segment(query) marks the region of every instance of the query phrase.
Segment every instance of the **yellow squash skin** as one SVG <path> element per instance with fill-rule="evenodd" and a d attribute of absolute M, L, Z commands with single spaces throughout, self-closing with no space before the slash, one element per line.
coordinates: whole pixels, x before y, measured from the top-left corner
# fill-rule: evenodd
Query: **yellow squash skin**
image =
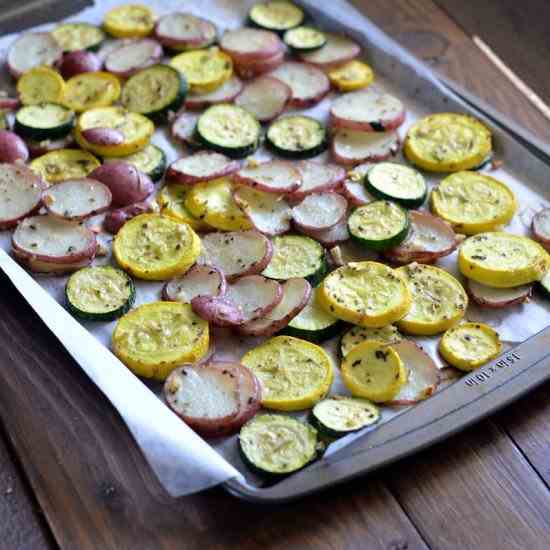
<path fill-rule="evenodd" d="M 491 132 L 488 128 L 475 118 L 465 115 L 453 113 L 437 113 L 424 118 L 415 123 L 408 131 L 404 145 L 404 154 L 408 160 L 425 170 L 435 172 L 452 172 L 471 169 L 481 164 L 488 156 L 492 150 Z"/>
<path fill-rule="evenodd" d="M 194 264 L 200 253 L 201 248 L 200 239 L 188 224 L 178 222 L 171 218 L 157 214 L 142 214 L 126 222 L 118 232 L 113 242 L 113 252 L 116 260 L 121 267 L 136 277 L 147 280 L 165 280 L 183 274 Z"/>
<path fill-rule="evenodd" d="M 21 102 L 25 105 L 31 105 L 43 103 L 63 103 L 65 92 L 65 82 L 59 73 L 49 67 L 43 66 L 39 66 L 26 71 L 20 78 L 17 83 L 17 91 Z"/>
<path fill-rule="evenodd" d="M 277 336 L 270 339 L 246 353 L 241 360 L 242 364 L 251 369 L 260 381 L 262 388 L 262 406 L 270 409 L 286 411 L 296 411 L 310 408 L 327 395 L 333 380 L 334 373 L 331 360 L 325 351 L 321 347 L 301 339 L 288 336 Z"/>
<path fill-rule="evenodd" d="M 398 271 L 378 262 L 362 262 L 352 263 L 339 268 L 328 275 L 321 284 L 319 296 L 319 303 L 326 310 L 338 318 L 360 326 L 376 328 L 392 323 L 404 317 L 410 309 L 411 303 L 411 294 L 405 280 Z"/>
<path fill-rule="evenodd" d="M 105 16 L 103 23 L 104 29 L 112 36 L 119 38 L 141 38 L 147 36 L 153 31 L 155 20 L 154 14 L 147 6 L 136 4 L 128 4 L 111 9 Z"/>
<path fill-rule="evenodd" d="M 526 237 L 504 232 L 490 232 L 476 235 L 467 239 L 459 246 L 458 265 L 462 274 L 466 277 L 488 286 L 498 288 L 509 288 L 531 283 L 540 280 L 550 265 L 549 255 L 540 244 Z"/>
<path fill-rule="evenodd" d="M 196 184 L 192 186 L 186 197 L 184 204 L 191 215 L 200 220 L 217 229 L 227 231 L 235 231 L 252 229 L 253 227 L 249 220 L 235 202 L 233 198 L 233 184 L 229 178 L 224 177 L 213 180 Z"/>
<path fill-rule="evenodd" d="M 431 193 L 431 208 L 434 213 L 451 224 L 457 232 L 470 235 L 493 230 L 510 222 L 517 209 L 517 201 L 513 192 L 503 183 L 489 176 L 475 172 L 463 171 L 447 176 Z"/>
<path fill-rule="evenodd" d="M 433 266 L 413 263 L 407 266 L 402 267 L 397 270 L 407 282 L 412 294 L 412 305 L 407 315 L 397 323 L 397 327 L 402 331 L 408 334 L 419 335 L 433 335 L 443 332 L 454 325 L 464 317 L 468 303 L 468 297 L 460 282 L 447 272 L 442 269 Z"/>
<path fill-rule="evenodd" d="M 162 214 L 188 224 L 196 231 L 207 231 L 211 227 L 203 221 L 192 216 L 185 206 L 185 199 L 188 193 L 189 187 L 179 184 L 167 184 L 162 190 L 157 198 Z"/>
<path fill-rule="evenodd" d="M 495 358 L 502 352 L 502 345 L 498 333 L 486 324 L 469 322 L 457 326 L 446 331 L 439 343 L 439 351 L 443 358 L 451 365 L 459 369 L 467 372 L 475 369 Z"/>
<path fill-rule="evenodd" d="M 82 148 L 104 157 L 123 156 L 129 155 L 142 150 L 148 145 L 155 129 L 154 124 L 146 117 L 140 114 L 126 111 L 123 107 L 105 107 L 88 110 L 80 115 L 75 131 L 75 139 Z M 85 130 L 98 127 L 107 128 L 115 128 L 124 135 L 124 141 L 117 145 L 98 145 L 90 143 L 84 139 L 81 133 Z"/>
<path fill-rule="evenodd" d="M 71 109 L 77 112 L 82 112 L 91 109 L 102 107 L 107 107 L 119 99 L 121 92 L 120 81 L 116 76 L 106 72 L 99 71 L 97 72 L 81 73 L 69 79 L 66 83 L 64 97 L 64 104 Z"/>
<path fill-rule="evenodd" d="M 390 324 L 380 328 L 368 328 L 356 326 L 353 327 L 344 333 L 340 341 L 340 352 L 342 357 L 345 357 L 354 347 L 367 340 L 374 340 L 388 344 L 396 343 L 402 340 L 402 336 L 394 325 Z"/>
<path fill-rule="evenodd" d="M 331 82 L 338 90 L 345 92 L 352 91 L 367 87 L 374 79 L 374 74 L 370 66 L 363 62 L 356 60 L 352 60 L 330 71 L 328 75 Z"/>
<path fill-rule="evenodd" d="M 85 177 L 101 164 L 99 160 L 89 152 L 76 149 L 60 149 L 55 151 L 52 151 L 34 159 L 30 164 L 30 168 L 44 179 L 47 183 L 52 184 L 68 179 L 73 179 Z"/>
<path fill-rule="evenodd" d="M 112 349 L 117 357 L 138 376 L 160 380 L 164 380 L 176 366 L 186 363 L 193 363 L 199 360 L 206 354 L 209 344 L 209 325 L 193 312 L 190 305 L 177 302 L 153 302 L 141 306 L 131 311 L 119 319 L 112 335 Z"/>
<path fill-rule="evenodd" d="M 389 401 L 394 398 L 407 380 L 407 374 L 402 361 L 396 351 L 385 343 L 373 340 L 368 340 L 354 347 L 343 360 L 341 367 L 343 382 L 354 396 L 365 398 L 378 403 Z"/>

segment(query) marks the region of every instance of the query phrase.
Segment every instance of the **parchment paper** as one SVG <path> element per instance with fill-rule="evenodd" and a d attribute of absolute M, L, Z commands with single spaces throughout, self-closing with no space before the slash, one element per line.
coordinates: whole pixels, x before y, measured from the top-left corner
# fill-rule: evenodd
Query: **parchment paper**
<path fill-rule="evenodd" d="M 111 333 L 115 323 L 79 323 L 62 308 L 65 277 L 31 276 L 9 257 L 10 232 L 2 232 L 0 238 L 0 266 L 22 294 L 93 381 L 119 411 L 162 484 L 174 496 L 190 494 L 235 477 L 248 484 L 258 486 L 262 483 L 246 469 L 238 456 L 236 436 L 205 442 L 176 417 L 160 399 L 162 385 L 139 380 L 109 351 Z M 301 2 L 322 28 L 346 33 L 365 46 L 365 57 L 378 75 L 373 86 L 386 90 L 401 98 L 407 107 L 407 121 L 400 130 L 402 138 L 408 127 L 419 117 L 435 111 L 466 111 L 465 106 L 436 80 L 428 70 L 343 0 L 322 3 L 309 0 Z M 506 230 L 526 235 L 533 213 L 548 205 L 550 196 L 544 183 L 549 168 L 501 132 L 495 131 L 495 151 L 505 164 L 490 174 L 507 183 L 517 195 L 521 210 Z M 486 312 L 474 306 L 468 307 L 467 318 L 486 322 L 496 328 L 505 342 L 512 344 L 523 340 L 548 325 L 550 306 L 536 297 L 528 303 L 498 312 Z M 204 16 L 216 23 L 220 31 L 241 26 L 254 0 L 165 0 L 147 2 L 160 15 L 178 10 Z M 262 339 L 240 339 L 220 329 L 211 332 L 216 349 L 215 359 L 238 359 L 249 348 L 260 343 Z M 127 2 L 114 0 L 103 0 L 67 20 L 100 24 L 104 13 L 112 7 Z M 166 151 L 169 163 L 188 152 L 170 140 L 166 129 L 158 129 L 152 141 Z M 160 299 L 161 283 L 137 282 L 137 305 Z M 434 359 L 440 368 L 445 367 L 436 352 L 438 337 L 415 339 Z M 331 95 L 316 107 L 302 111 L 327 123 L 328 108 L 332 99 Z M 382 421 L 406 411 L 414 415 L 414 409 L 383 407 Z M 456 253 L 438 263 L 461 279 L 456 269 Z M 327 448 L 327 456 L 359 436 L 353 435 L 342 439 Z M 0 38 L 0 52 L 3 56 L 16 34 Z M 348 393 L 337 374 L 331 393 Z M 325 345 L 336 365 L 336 343 L 334 339 Z M 6 74 L 1 76 L 0 89 L 9 89 L 13 86 Z M 100 239 L 110 249 L 111 236 L 101 234 Z M 271 155 L 261 149 L 254 158 L 268 159 Z M 96 264 L 109 263 L 111 258 L 96 259 Z M 440 179 L 428 176 L 430 187 Z M 317 160 L 328 159 L 326 153 Z M 98 224 L 96 218 L 88 223 Z"/>

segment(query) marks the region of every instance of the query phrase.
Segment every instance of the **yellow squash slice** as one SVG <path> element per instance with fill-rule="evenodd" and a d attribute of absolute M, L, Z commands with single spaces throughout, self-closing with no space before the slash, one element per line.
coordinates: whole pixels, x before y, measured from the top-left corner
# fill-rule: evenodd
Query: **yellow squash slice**
<path fill-rule="evenodd" d="M 157 214 L 142 214 L 125 223 L 117 234 L 113 242 L 113 253 L 120 266 L 133 275 L 139 278 L 149 280 L 164 280 L 183 274 L 194 264 L 200 253 L 201 248 L 200 239 L 188 224 L 178 222 L 171 218 Z"/>
<path fill-rule="evenodd" d="M 197 231 L 205 231 L 209 229 L 208 224 L 201 220 L 192 216 L 185 206 L 185 201 L 188 191 L 188 187 L 178 184 L 167 184 L 162 190 L 157 198 L 162 214 L 187 224 Z"/>
<path fill-rule="evenodd" d="M 380 328 L 370 328 L 355 326 L 345 332 L 340 341 L 340 352 L 342 357 L 344 357 L 356 346 L 367 340 L 374 340 L 388 344 L 397 343 L 403 339 L 396 326 L 390 324 Z"/>
<path fill-rule="evenodd" d="M 440 172 L 452 172 L 472 169 L 483 163 L 492 152 L 491 132 L 486 126 L 476 119 L 466 115 L 450 113 L 437 113 L 424 118 L 415 123 L 408 131 L 404 145 L 404 153 L 408 160 L 427 171 Z"/>
<path fill-rule="evenodd" d="M 348 264 L 339 268 L 328 275 L 321 284 L 319 296 L 319 303 L 323 308 L 342 320 L 365 327 L 382 327 L 403 318 L 409 310 L 411 305 L 411 294 L 404 279 L 398 272 L 383 264 L 377 262 L 368 261 Z"/>
<path fill-rule="evenodd" d="M 47 182 L 53 184 L 68 179 L 73 179 L 86 177 L 94 170 L 101 165 L 100 161 L 90 153 L 86 151 L 75 149 L 60 149 L 45 154 L 34 159 L 30 164 L 30 168 Z"/>
<path fill-rule="evenodd" d="M 439 343 L 439 351 L 442 356 L 448 363 L 457 368 L 464 371 L 470 371 L 479 367 L 498 356 L 502 350 L 502 345 L 498 333 L 489 326 L 485 324 L 468 322 L 457 326 L 446 331 Z"/>
<path fill-rule="evenodd" d="M 81 114 L 77 122 L 75 133 L 75 138 L 78 144 L 83 148 L 101 156 L 109 157 L 130 155 L 142 150 L 148 145 L 155 128 L 153 123 L 146 117 L 140 114 L 126 111 L 123 107 L 112 107 L 95 108 Z M 84 130 L 101 127 L 117 129 L 124 137 L 124 141 L 116 145 L 98 145 L 90 143 L 81 135 Z"/>
<path fill-rule="evenodd" d="M 331 82 L 337 89 L 344 92 L 357 90 L 368 86 L 374 80 L 374 74 L 370 66 L 363 62 L 356 60 L 352 60 L 339 67 L 329 71 L 328 75 Z"/>
<path fill-rule="evenodd" d="M 111 9 L 105 16 L 103 23 L 104 29 L 111 35 L 118 38 L 139 38 L 147 36 L 152 32 L 155 22 L 155 17 L 153 12 L 147 7 L 143 5 L 133 4 L 127 4 Z"/>
<path fill-rule="evenodd" d="M 509 288 L 531 283 L 540 280 L 550 265 L 549 256 L 542 246 L 529 238 L 505 232 L 490 232 L 476 235 L 468 238 L 460 245 L 458 260 L 459 269 L 464 276 L 487 286 L 499 288 Z"/>
<path fill-rule="evenodd" d="M 193 363 L 199 360 L 206 354 L 209 344 L 209 325 L 193 312 L 190 305 L 177 302 L 153 302 L 141 306 L 131 311 L 119 319 L 112 335 L 112 349 L 117 357 L 136 374 L 143 377 L 164 380 L 176 366 L 186 363 Z"/>
<path fill-rule="evenodd" d="M 489 176 L 470 171 L 462 171 L 446 177 L 431 193 L 431 207 L 433 212 L 451 224 L 456 231 L 468 235 L 494 230 L 503 225 L 507 224 L 513 217 L 517 209 L 517 203 L 514 193 L 503 183 Z"/>
<path fill-rule="evenodd" d="M 407 266 L 402 267 L 397 270 L 407 282 L 412 295 L 412 305 L 409 312 L 404 318 L 397 322 L 397 327 L 402 331 L 408 334 L 419 335 L 433 335 L 443 332 L 454 325 L 463 318 L 468 304 L 468 297 L 460 282 L 446 271 L 433 266 L 413 263 Z"/>
<path fill-rule="evenodd" d="M 49 67 L 43 66 L 39 66 L 26 71 L 20 78 L 17 83 L 17 90 L 21 103 L 25 105 L 32 105 L 42 103 L 62 103 L 64 98 L 65 90 L 65 82 L 59 73 Z"/>
<path fill-rule="evenodd" d="M 248 219 L 233 199 L 233 186 L 229 178 L 224 177 L 193 185 L 188 193 L 184 204 L 188 211 L 196 218 L 219 230 L 230 231 L 247 230 L 253 227 Z"/>
<path fill-rule="evenodd" d="M 198 50 L 181 53 L 173 58 L 169 64 L 183 74 L 192 92 L 201 93 L 207 93 L 215 90 L 230 78 L 233 72 L 233 65 L 231 57 L 215 47 L 205 50 Z"/>
<path fill-rule="evenodd" d="M 332 383 L 334 374 L 331 360 L 323 348 L 304 340 L 288 336 L 278 336 L 270 339 L 264 343 L 246 353 L 241 360 L 242 364 L 251 369 L 260 381 L 262 388 L 262 406 L 271 409 L 289 411 L 296 411 L 309 408 L 322 399 L 328 392 Z"/>
<path fill-rule="evenodd" d="M 105 72 L 99 71 L 79 74 L 71 78 L 66 82 L 64 98 L 64 104 L 71 109 L 77 112 L 82 112 L 91 109 L 101 107 L 107 107 L 119 99 L 121 92 L 120 80 L 115 75 Z"/>
<path fill-rule="evenodd" d="M 393 399 L 407 380 L 407 373 L 402 361 L 396 351 L 385 343 L 373 340 L 368 340 L 354 347 L 343 360 L 341 367 L 343 382 L 354 396 L 368 399 L 374 402 L 385 402 Z"/>

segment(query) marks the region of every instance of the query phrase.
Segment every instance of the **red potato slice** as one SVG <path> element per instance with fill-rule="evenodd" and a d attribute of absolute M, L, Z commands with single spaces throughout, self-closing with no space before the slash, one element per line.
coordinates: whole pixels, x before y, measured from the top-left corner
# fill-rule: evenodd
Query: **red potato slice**
<path fill-rule="evenodd" d="M 162 296 L 164 300 L 171 301 L 176 301 L 184 303 L 191 303 L 192 299 L 198 296 L 223 296 L 226 291 L 226 283 L 224 274 L 218 268 L 207 265 L 195 265 L 182 276 L 174 279 L 165 284 L 162 291 Z"/>
<path fill-rule="evenodd" d="M 224 33 L 220 40 L 220 46 L 226 53 L 232 57 L 235 63 L 242 64 L 268 59 L 284 49 L 283 44 L 277 34 L 273 32 L 259 29 L 247 28 L 240 28 L 240 29 L 228 31 Z"/>
<path fill-rule="evenodd" d="M 307 305 L 312 291 L 311 286 L 308 281 L 302 278 L 293 278 L 288 280 L 281 284 L 283 295 L 280 303 L 266 316 L 238 327 L 238 331 L 244 335 L 269 337 L 286 327 L 291 320 Z"/>
<path fill-rule="evenodd" d="M 243 89 L 243 82 L 236 76 L 232 76 L 232 77 L 215 90 L 208 93 L 196 93 L 192 92 L 187 95 L 185 102 L 185 108 L 192 110 L 201 110 L 206 108 L 209 106 L 221 103 L 231 103 L 237 98 Z"/>
<path fill-rule="evenodd" d="M 64 275 L 70 273 L 72 273 L 90 265 L 94 259 L 94 255 L 93 255 L 78 262 L 70 263 L 63 263 L 47 262 L 21 254 L 15 250 L 13 252 L 14 256 L 20 263 L 24 265 L 30 270 L 35 273 L 54 275 Z"/>
<path fill-rule="evenodd" d="M 201 236 L 202 251 L 197 263 L 202 265 L 206 264 L 215 266 L 222 271 L 228 281 L 233 281 L 241 276 L 259 274 L 265 269 L 271 260 L 273 253 L 273 248 L 270 240 L 259 232 L 252 230 L 237 232 L 213 232 Z"/>
<path fill-rule="evenodd" d="M 350 166 L 369 161 L 374 162 L 386 160 L 397 154 L 400 148 L 400 139 L 396 131 L 370 133 L 372 132 L 361 132 L 350 130 L 339 130 L 334 134 L 332 142 L 331 151 L 334 161 L 339 164 Z"/>
<path fill-rule="evenodd" d="M 12 249 L 17 253 L 18 257 L 26 257 L 49 263 L 70 264 L 94 257 L 97 245 L 95 234 L 85 226 L 75 222 L 60 219 L 51 215 L 27 217 L 19 223 L 12 237 Z"/>
<path fill-rule="evenodd" d="M 18 162 L 25 163 L 29 157 L 29 151 L 25 142 L 15 133 L 7 130 L 0 130 L 0 163 L 13 163 Z"/>
<path fill-rule="evenodd" d="M 239 170 L 240 164 L 238 161 L 230 159 L 222 154 L 209 151 L 201 151 L 190 156 L 179 159 L 171 164 L 167 171 L 167 178 L 171 181 L 183 184 L 192 184 L 207 181 L 229 175 Z"/>
<path fill-rule="evenodd" d="M 25 166 L 10 164 L 0 164 L 0 196 L 3 198 L 0 201 L 0 229 L 2 230 L 14 227 L 24 218 L 33 214 L 40 208 L 41 204 L 42 192 L 45 186 L 41 178 Z"/>
<path fill-rule="evenodd" d="M 278 79 L 268 76 L 262 76 L 247 84 L 235 100 L 235 104 L 243 108 L 255 116 L 258 121 L 263 122 L 268 122 L 274 119 L 283 112 L 292 95 L 290 87 Z"/>
<path fill-rule="evenodd" d="M 374 252 L 350 240 L 349 241 L 343 242 L 334 247 L 329 250 L 329 258 L 332 264 L 338 267 L 346 265 L 353 262 L 372 261 L 378 259 L 378 255 Z"/>
<path fill-rule="evenodd" d="M 233 176 L 236 182 L 267 192 L 280 194 L 287 193 L 292 193 L 298 189 L 302 183 L 302 178 L 300 173 L 291 162 L 283 161 L 269 161 L 255 166 L 249 166 L 241 169 Z"/>
<path fill-rule="evenodd" d="M 192 299 L 191 304 L 193 311 L 200 317 L 216 326 L 229 328 L 239 326 L 243 324 L 245 320 L 243 311 L 237 305 L 233 300 L 223 296 L 211 296 L 201 295 Z"/>
<path fill-rule="evenodd" d="M 228 433 L 234 433 L 245 423 L 253 417 L 257 413 L 261 406 L 261 400 L 262 396 L 261 383 L 252 371 L 244 366 L 240 365 L 240 383 L 239 387 L 240 405 L 240 412 L 229 424 L 227 428 Z"/>
<path fill-rule="evenodd" d="M 101 70 L 103 62 L 98 55 L 92 52 L 84 50 L 79 50 L 64 54 L 60 67 L 60 72 L 65 79 L 68 79 L 78 74 L 89 72 L 95 72 Z"/>
<path fill-rule="evenodd" d="M 160 18 L 155 25 L 155 36 L 163 45 L 172 48 L 179 48 L 183 47 L 188 48 L 200 47 L 206 42 L 214 39 L 217 33 L 216 28 L 213 24 L 205 19 L 193 15 L 188 13 L 177 12 L 165 15 Z"/>
<path fill-rule="evenodd" d="M 529 299 L 532 293 L 533 285 L 523 285 L 518 287 L 508 288 L 494 288 L 483 285 L 475 281 L 467 279 L 466 289 L 471 298 L 477 305 L 488 308 L 499 309 L 523 303 Z"/>
<path fill-rule="evenodd" d="M 461 241 L 450 225 L 440 218 L 425 212 L 409 211 L 410 229 L 407 237 L 399 246 L 384 252 L 385 257 L 394 263 L 401 264 L 407 264 L 412 262 L 425 263 L 432 263 L 442 257 L 449 255 L 457 248 Z"/>
<path fill-rule="evenodd" d="M 305 230 L 310 230 L 317 231 L 326 230 L 333 227 L 343 220 L 346 214 L 348 206 L 347 200 L 342 196 L 332 191 L 327 193 L 315 193 L 306 196 L 303 201 L 292 209 L 293 222 L 298 227 Z"/>
<path fill-rule="evenodd" d="M 71 148 L 72 145 L 74 145 L 74 139 L 72 135 L 69 135 L 65 137 L 57 140 L 46 140 L 40 141 L 26 140 L 26 141 L 31 157 L 37 157 L 52 151 L 67 148 Z"/>
<path fill-rule="evenodd" d="M 156 63 L 162 58 L 162 47 L 156 40 L 150 39 L 143 39 L 134 42 L 128 45 L 123 45 L 109 54 L 106 58 L 104 63 L 106 70 L 122 78 L 126 78 L 134 74 L 138 71 Z"/>
<path fill-rule="evenodd" d="M 202 435 L 208 437 L 225 435 L 231 430 L 235 428 L 235 419 L 241 412 L 241 398 L 240 394 L 241 374 L 241 366 L 235 363 L 212 362 L 203 366 L 191 365 L 185 365 L 172 371 L 165 382 L 164 389 L 165 398 L 170 408 L 191 428 Z"/>
<path fill-rule="evenodd" d="M 7 64 L 10 74 L 17 79 L 26 71 L 34 67 L 45 65 L 46 66 L 52 66 L 60 62 L 63 54 L 62 48 L 59 45 L 51 33 L 44 32 L 28 32 L 19 36 L 13 44 L 9 48 L 7 56 Z"/>
<path fill-rule="evenodd" d="M 112 194 L 108 187 L 99 181 L 88 178 L 83 178 L 79 179 L 72 179 L 63 181 L 47 189 L 43 194 L 42 201 L 49 213 L 57 217 L 70 220 L 81 220 L 93 215 L 101 213 L 108 209 L 112 200 Z"/>
<path fill-rule="evenodd" d="M 155 211 L 153 203 L 148 201 L 143 201 L 124 207 L 113 210 L 104 217 L 103 228 L 108 232 L 115 235 L 127 221 L 141 214 Z"/>
<path fill-rule="evenodd" d="M 269 74 L 276 78 L 289 86 L 291 90 L 292 94 L 289 105 L 296 108 L 307 108 L 316 105 L 327 95 L 330 90 L 330 83 L 328 78 L 325 73 L 316 67 L 306 63 L 294 62 L 285 62 Z"/>
<path fill-rule="evenodd" d="M 550 251 L 550 208 L 545 208 L 537 213 L 533 218 L 531 228 L 534 239 L 538 241 L 546 250 Z"/>
<path fill-rule="evenodd" d="M 302 233 L 316 240 L 326 248 L 332 248 L 346 241 L 350 238 L 347 222 L 347 217 L 344 217 L 339 223 L 332 227 L 324 230 L 308 230 L 303 228 L 299 228 Z"/>
<path fill-rule="evenodd" d="M 422 350 L 417 344 L 409 340 L 402 340 L 399 342 L 391 345 L 402 360 L 405 368 L 408 372 L 408 379 L 394 399 L 385 404 L 395 406 L 405 406 L 414 404 L 431 396 L 435 391 L 439 383 L 439 376 L 438 369 L 435 363 L 427 353 Z"/>
<path fill-rule="evenodd" d="M 251 61 L 244 63 L 235 63 L 235 70 L 240 77 L 246 80 L 252 79 L 273 71 L 283 63 L 285 56 L 284 50 L 282 50 L 268 58 L 255 61 Z"/>
<path fill-rule="evenodd" d="M 367 192 L 365 187 L 363 183 L 359 181 L 354 181 L 349 179 L 344 182 L 341 191 L 342 195 L 346 197 L 352 206 L 362 206 L 369 203 L 373 200 L 372 196 Z"/>
<path fill-rule="evenodd" d="M 245 186 L 241 186 L 234 193 L 234 200 L 239 206 L 256 229 L 262 233 L 269 236 L 274 236 L 282 234 L 290 230 L 290 221 L 292 218 L 292 210 L 282 195 L 278 195 L 256 190 Z"/>
<path fill-rule="evenodd" d="M 82 137 L 88 142 L 95 145 L 104 146 L 114 146 L 123 143 L 125 139 L 124 134 L 117 129 L 105 127 L 97 127 L 84 130 L 81 133 Z"/>
<path fill-rule="evenodd" d="M 344 94 L 336 98 L 332 104 L 330 111 L 331 124 L 334 128 L 347 129 L 368 132 L 382 132 L 396 129 L 405 121 L 405 110 L 401 101 L 393 96 L 369 88 Z"/>
<path fill-rule="evenodd" d="M 232 300 L 243 313 L 243 322 L 249 322 L 267 315 L 280 303 L 283 293 L 281 286 L 277 281 L 266 278 L 260 275 L 251 275 L 238 278 L 233 284 L 227 287 L 226 295 L 228 299 Z"/>
<path fill-rule="evenodd" d="M 20 100 L 17 98 L 12 98 L 8 96 L 6 92 L 0 91 L 0 110 L 8 110 L 10 111 L 18 109 L 20 105 Z"/>
<path fill-rule="evenodd" d="M 303 199 L 309 194 L 333 191 L 340 187 L 346 177 L 346 171 L 342 167 L 331 164 L 322 164 L 313 161 L 305 160 L 295 164 L 298 169 L 302 177 L 302 184 L 299 189 L 292 194 L 292 199 Z"/>
<path fill-rule="evenodd" d="M 137 39 L 125 38 L 123 39 L 109 40 L 104 42 L 100 48 L 97 52 L 97 55 L 102 63 L 103 64 L 109 55 L 116 50 L 133 43 L 137 41 Z"/>
<path fill-rule="evenodd" d="M 332 33 L 325 33 L 327 40 L 326 44 L 321 48 L 313 52 L 301 54 L 300 57 L 302 60 L 324 69 L 331 69 L 355 58 L 360 54 L 361 48 L 357 43 L 343 35 Z"/>
<path fill-rule="evenodd" d="M 193 149 L 203 147 L 195 138 L 195 130 L 199 115 L 199 114 L 187 112 L 178 113 L 171 123 L 171 134 L 174 139 Z"/>

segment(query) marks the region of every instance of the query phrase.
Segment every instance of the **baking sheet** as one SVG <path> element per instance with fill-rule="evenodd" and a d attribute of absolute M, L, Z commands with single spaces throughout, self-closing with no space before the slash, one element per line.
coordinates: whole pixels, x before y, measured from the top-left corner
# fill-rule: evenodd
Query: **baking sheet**
<path fill-rule="evenodd" d="M 77 323 L 59 304 L 63 302 L 64 277 L 30 276 L 0 250 L 0 266 L 85 371 L 117 408 L 165 488 L 173 495 L 189 494 L 235 477 L 245 484 L 260 485 L 260 481 L 245 468 L 238 456 L 235 436 L 207 443 L 186 427 L 157 397 L 162 389 L 160 384 L 140 381 L 107 350 L 114 323 Z M 325 6 L 311 0 L 301 2 L 324 29 L 346 32 L 365 46 L 365 56 L 377 74 L 375 85 L 401 98 L 407 106 L 407 121 L 400 130 L 401 137 L 416 118 L 435 111 L 464 110 L 463 106 L 456 102 L 422 65 L 391 41 L 344 0 L 334 0 Z M 527 235 L 532 213 L 549 204 L 550 194 L 543 186 L 545 165 L 527 153 L 504 133 L 496 132 L 495 147 L 497 156 L 504 161 L 502 168 L 490 174 L 507 183 L 519 197 L 520 211 L 506 230 Z M 505 342 L 516 344 L 547 326 L 550 306 L 536 298 L 528 303 L 502 312 L 485 312 L 474 306 L 469 307 L 466 318 L 486 322 L 496 328 Z M 220 31 L 241 26 L 253 0 L 178 1 L 147 2 L 160 15 L 178 10 L 205 16 L 216 23 Z M 213 335 L 216 347 L 216 360 L 237 358 L 262 339 L 241 339 L 217 329 Z M 100 24 L 104 13 L 112 7 L 127 2 L 104 0 L 68 20 Z M 166 128 L 156 131 L 153 142 L 166 151 L 169 163 L 187 152 L 170 140 Z M 138 282 L 136 305 L 160 299 L 161 283 Z M 300 111 L 327 122 L 328 107 L 333 96 L 329 96 L 322 103 L 311 109 Z M 435 351 L 438 338 L 415 338 L 436 361 L 440 367 L 444 367 Z M 460 278 L 456 270 L 456 253 L 438 263 Z M 358 436 L 354 435 L 342 439 L 328 448 L 327 455 L 347 445 Z M 409 409 L 383 407 L 383 421 Z M 347 393 L 337 374 L 331 393 Z M 0 247 L 9 252 L 9 234 L 5 232 L 0 235 Z M 14 39 L 14 35 L 0 38 L 0 50 L 5 50 Z M 336 340 L 325 344 L 336 364 Z M 264 150 L 254 156 L 263 160 L 271 157 Z M 103 234 L 100 238 L 107 246 L 112 238 Z M 0 83 L 0 89 L 11 86 L 6 75 L 6 81 Z M 97 264 L 110 262 L 110 257 L 97 259 Z M 427 177 L 431 186 L 440 178 Z"/>

